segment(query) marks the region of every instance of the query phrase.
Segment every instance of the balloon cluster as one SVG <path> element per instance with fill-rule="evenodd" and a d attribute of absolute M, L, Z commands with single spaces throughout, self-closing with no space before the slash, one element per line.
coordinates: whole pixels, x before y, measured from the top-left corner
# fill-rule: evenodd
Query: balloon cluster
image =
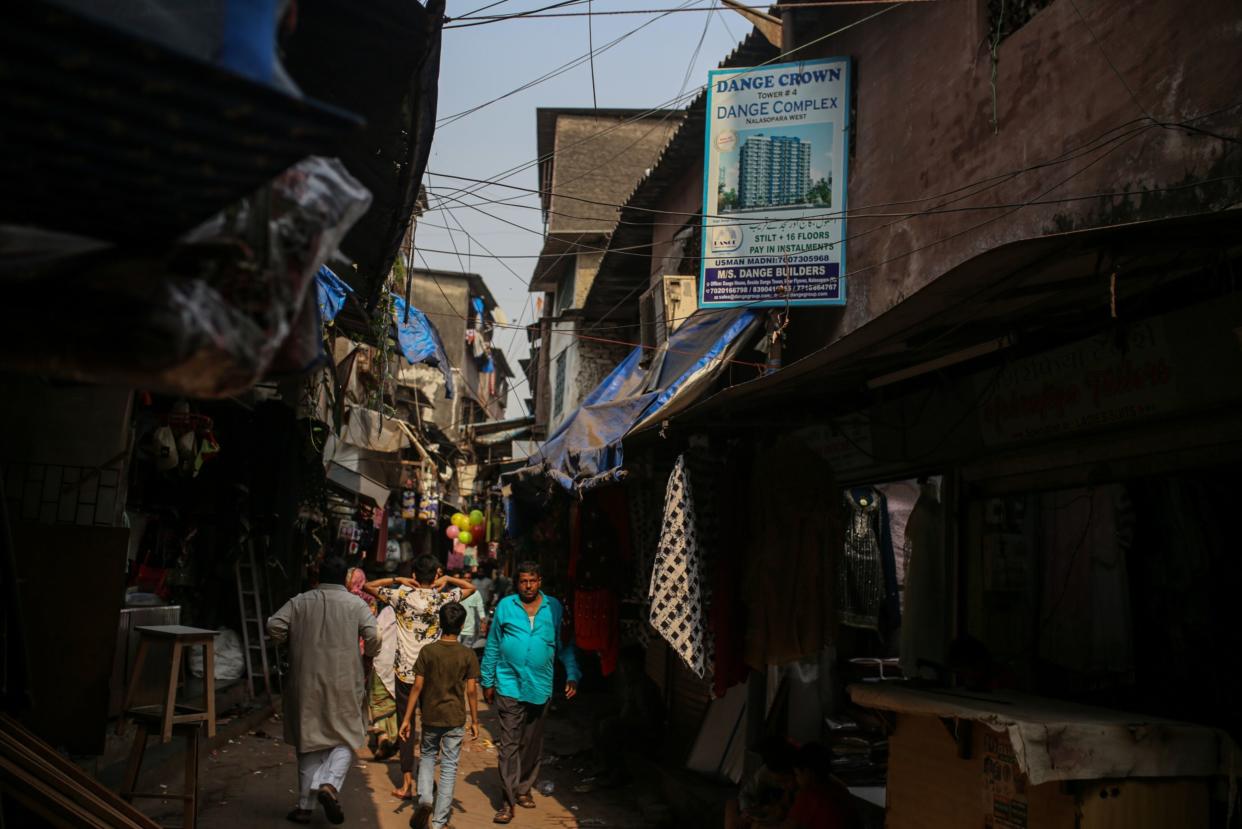
<path fill-rule="evenodd" d="M 485 540 L 485 517 L 482 511 L 476 509 L 468 513 L 458 512 L 452 515 L 450 525 L 445 530 L 447 537 L 463 547 L 472 547 Z"/>

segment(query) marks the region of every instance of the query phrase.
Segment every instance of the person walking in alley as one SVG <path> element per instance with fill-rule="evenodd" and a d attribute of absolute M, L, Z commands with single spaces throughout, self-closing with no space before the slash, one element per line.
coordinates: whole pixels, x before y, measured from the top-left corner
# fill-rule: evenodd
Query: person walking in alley
<path fill-rule="evenodd" d="M 298 805 L 285 817 L 294 823 L 309 824 L 316 799 L 330 822 L 338 825 L 345 820 L 338 795 L 357 748 L 365 742 L 366 729 L 363 717 L 365 690 L 362 656 L 376 656 L 381 644 L 375 618 L 365 601 L 350 593 L 344 584 L 347 568 L 342 558 L 328 558 L 319 567 L 320 585 L 289 600 L 267 620 L 267 630 L 273 641 L 289 643 L 290 672 L 283 700 L 285 741 L 297 751 L 299 783 Z"/>
<path fill-rule="evenodd" d="M 481 669 L 482 683 L 487 704 L 496 706 L 500 724 L 498 763 L 505 802 L 494 818 L 494 823 L 507 824 L 514 819 L 514 807 L 535 808 L 531 791 L 538 772 L 542 749 L 544 720 L 552 693 L 555 659 L 559 657 L 567 673 L 565 692 L 566 700 L 575 697 L 580 674 L 572 643 L 563 642 L 560 635 L 563 613 L 561 602 L 542 593 L 540 567 L 532 561 L 518 564 L 516 575 L 517 592 L 498 601 L 492 621 Z"/>
<path fill-rule="evenodd" d="M 436 575 L 440 563 L 431 555 L 425 555 L 414 561 L 414 579 L 386 578 L 368 582 L 364 589 L 390 606 L 395 612 L 397 623 L 397 643 L 395 663 L 397 711 L 406 711 L 416 677 L 414 667 L 422 648 L 440 637 L 439 609 L 450 602 L 458 602 L 474 593 L 476 589 L 469 581 Z M 414 739 L 400 739 L 401 786 L 393 791 L 395 798 L 410 799 L 414 797 Z"/>
<path fill-rule="evenodd" d="M 473 740 L 478 738 L 478 693 L 479 663 L 473 651 L 459 642 L 458 637 L 468 614 L 460 603 L 447 603 L 439 609 L 440 639 L 423 647 L 414 665 L 415 681 L 399 731 L 402 740 L 410 740 L 415 707 L 419 706 L 422 724 L 421 751 L 417 787 L 419 803 L 409 823 L 415 829 L 425 829 L 429 818 L 434 829 L 445 829 L 449 820 L 458 765 L 466 725 Z M 434 785 L 437 755 L 440 763 L 439 787 Z M 466 700 L 469 704 L 469 717 L 467 721 Z"/>
<path fill-rule="evenodd" d="M 459 636 L 459 641 L 468 648 L 479 650 L 485 646 L 486 640 L 487 611 L 484 602 L 484 598 L 477 586 L 477 581 L 472 581 L 476 586 L 476 592 L 472 595 L 465 597 L 461 603 L 467 614 L 466 620 Z M 453 571 L 452 575 L 469 579 L 468 575 L 459 571 Z"/>

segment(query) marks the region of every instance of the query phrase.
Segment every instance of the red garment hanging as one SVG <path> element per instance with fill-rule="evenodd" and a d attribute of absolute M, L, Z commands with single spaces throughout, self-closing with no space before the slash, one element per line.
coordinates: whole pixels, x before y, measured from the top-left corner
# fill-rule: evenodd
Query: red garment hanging
<path fill-rule="evenodd" d="M 598 652 L 601 658 L 601 669 L 604 676 L 610 675 L 616 668 L 619 656 L 619 604 L 616 596 L 609 588 L 577 589 L 574 595 L 574 617 L 575 643 L 580 649 Z"/>

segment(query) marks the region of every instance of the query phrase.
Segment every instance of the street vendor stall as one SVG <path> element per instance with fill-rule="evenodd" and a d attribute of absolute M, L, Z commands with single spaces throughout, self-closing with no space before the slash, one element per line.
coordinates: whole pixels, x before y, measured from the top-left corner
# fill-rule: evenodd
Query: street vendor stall
<path fill-rule="evenodd" d="M 848 693 L 856 704 L 894 716 L 889 751 L 887 826 L 891 829 L 979 826 L 997 829 L 1037 829 L 1074 826 L 1082 829 L 1210 826 L 1212 785 L 1221 780 L 1232 786 L 1242 760 L 1237 744 L 1220 729 L 1010 692 L 979 692 L 961 689 L 921 689 L 890 683 L 851 686 Z"/>

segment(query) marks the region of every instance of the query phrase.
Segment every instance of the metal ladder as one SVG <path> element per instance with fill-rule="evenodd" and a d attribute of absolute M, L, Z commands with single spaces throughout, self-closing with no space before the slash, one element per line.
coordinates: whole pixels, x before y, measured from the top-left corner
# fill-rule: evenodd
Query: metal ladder
<path fill-rule="evenodd" d="M 263 691 L 268 699 L 272 698 L 271 664 L 276 663 L 275 645 L 266 634 L 266 622 L 261 594 L 261 575 L 257 567 L 253 542 L 248 540 L 244 552 L 235 565 L 235 572 L 242 623 L 241 628 L 247 679 L 247 697 L 252 699 L 258 696 L 259 688 L 256 683 L 261 678 Z M 256 674 L 255 656 L 257 652 L 261 674 Z"/>

